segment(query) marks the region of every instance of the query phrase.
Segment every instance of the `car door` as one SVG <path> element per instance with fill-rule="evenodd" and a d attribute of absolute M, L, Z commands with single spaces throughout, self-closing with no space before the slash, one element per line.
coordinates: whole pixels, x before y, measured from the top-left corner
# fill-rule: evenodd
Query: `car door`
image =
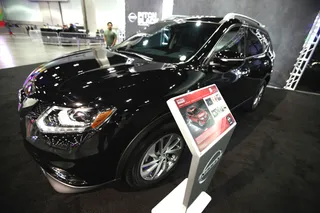
<path fill-rule="evenodd" d="M 258 30 L 254 28 L 248 27 L 247 33 L 246 46 L 246 57 L 245 64 L 242 66 L 248 71 L 242 75 L 243 87 L 244 94 L 246 99 L 250 98 L 254 95 L 261 84 L 265 76 L 267 71 L 270 67 L 271 62 L 269 57 L 267 56 L 266 51 L 267 45 L 267 41 L 263 33 Z"/>
<path fill-rule="evenodd" d="M 205 62 L 206 72 L 206 76 L 202 83 L 203 87 L 212 84 L 216 84 L 221 92 L 229 107 L 231 109 L 235 107 L 244 101 L 246 96 L 243 90 L 244 88 L 242 76 L 247 74 L 247 67 L 243 66 L 245 63 L 245 50 L 246 28 L 239 25 L 234 25 L 227 30 L 221 37 L 214 46 L 213 49 Z"/>

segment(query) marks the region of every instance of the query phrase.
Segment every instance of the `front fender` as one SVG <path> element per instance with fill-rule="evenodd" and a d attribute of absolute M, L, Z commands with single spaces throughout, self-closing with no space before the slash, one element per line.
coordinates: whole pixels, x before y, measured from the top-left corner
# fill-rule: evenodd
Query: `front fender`
<path fill-rule="evenodd" d="M 146 137 L 149 133 L 155 130 L 160 125 L 165 123 L 174 122 L 173 118 L 170 112 L 168 112 L 158 117 L 151 122 L 147 125 L 132 139 L 123 152 L 120 157 L 116 172 L 116 179 L 121 178 L 127 164 L 132 153 L 137 146 L 141 143 L 142 139 Z"/>

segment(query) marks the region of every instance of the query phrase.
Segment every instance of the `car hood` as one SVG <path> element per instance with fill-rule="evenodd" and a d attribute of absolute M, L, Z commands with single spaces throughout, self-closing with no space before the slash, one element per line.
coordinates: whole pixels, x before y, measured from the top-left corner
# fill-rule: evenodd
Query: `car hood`
<path fill-rule="evenodd" d="M 205 115 L 207 114 L 203 111 L 201 112 L 197 115 L 199 118 L 206 116 Z"/>
<path fill-rule="evenodd" d="M 200 78 L 193 76 L 188 77 L 182 72 L 177 72 L 176 65 L 149 61 L 138 58 L 132 58 L 122 54 L 108 51 L 104 49 L 91 49 L 73 53 L 59 58 L 40 66 L 31 73 L 24 84 L 24 90 L 30 97 L 38 99 L 45 102 L 49 102 L 57 105 L 74 107 L 84 105 L 96 104 L 111 105 L 117 105 L 121 106 L 125 103 L 135 102 L 141 104 L 147 104 L 151 99 L 173 94 L 173 90 L 179 93 L 186 91 L 189 87 L 190 83 L 195 82 Z"/>

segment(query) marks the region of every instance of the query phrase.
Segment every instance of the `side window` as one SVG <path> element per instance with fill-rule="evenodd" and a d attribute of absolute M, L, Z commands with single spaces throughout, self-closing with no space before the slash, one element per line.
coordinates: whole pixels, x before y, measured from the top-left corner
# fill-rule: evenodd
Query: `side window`
<path fill-rule="evenodd" d="M 171 31 L 167 28 L 163 28 L 163 30 L 161 32 L 161 39 L 160 44 L 163 45 L 168 45 L 169 40 L 171 37 Z"/>
<path fill-rule="evenodd" d="M 216 59 L 217 58 L 226 58 L 233 59 L 240 58 L 240 59 L 245 57 L 244 51 L 245 49 L 245 29 L 240 27 L 235 27 L 231 29 L 227 32 L 227 33 L 223 35 L 221 39 L 218 41 L 214 47 L 214 51 Z"/>
<path fill-rule="evenodd" d="M 262 54 L 266 48 L 268 44 L 268 42 L 265 36 L 259 30 L 253 29 L 249 29 L 248 32 L 247 46 L 247 50 L 246 52 L 248 57 L 256 55 Z"/>

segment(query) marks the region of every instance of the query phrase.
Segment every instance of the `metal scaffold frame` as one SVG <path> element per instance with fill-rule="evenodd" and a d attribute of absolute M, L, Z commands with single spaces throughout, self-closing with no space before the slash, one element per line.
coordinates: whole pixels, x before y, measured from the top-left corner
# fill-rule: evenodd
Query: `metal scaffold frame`
<path fill-rule="evenodd" d="M 296 63 L 295 62 L 294 67 L 288 79 L 284 88 L 290 90 L 295 90 L 300 80 L 302 75 L 308 64 L 319 42 L 320 38 L 320 10 L 310 31 L 301 51 Z"/>

